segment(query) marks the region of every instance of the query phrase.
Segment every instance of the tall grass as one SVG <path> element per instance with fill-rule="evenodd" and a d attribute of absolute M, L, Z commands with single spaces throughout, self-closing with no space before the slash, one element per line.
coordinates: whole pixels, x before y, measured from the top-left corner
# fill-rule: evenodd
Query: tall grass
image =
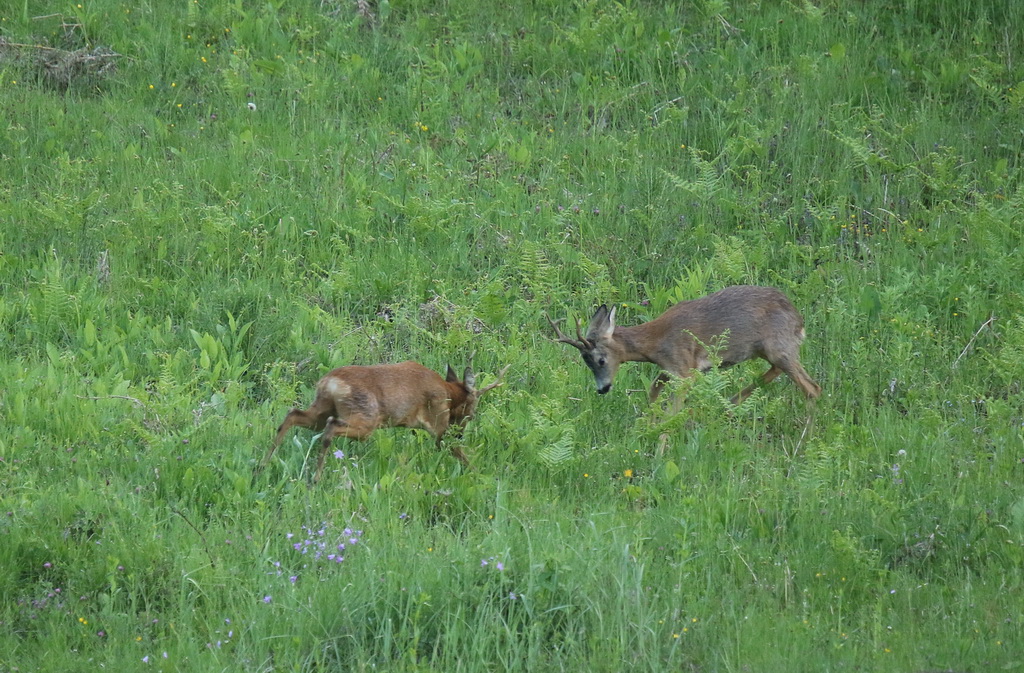
<path fill-rule="evenodd" d="M 0 528 L 0 672 L 155 668 L 161 670 L 894 670 L 1000 670 L 1020 665 L 1024 544 L 1021 243 L 1024 11 L 996 2 L 611 3 L 243 2 L 138 3 L 98 0 L 37 9 L 25 3 L 0 9 Z M 669 305 L 735 283 L 772 284 L 789 294 L 808 322 L 803 362 L 826 391 L 814 409 L 782 378 L 733 409 L 726 400 L 762 370 L 755 364 L 695 377 L 679 418 L 660 418 L 642 392 L 657 373 L 641 364 L 622 368 L 612 395 L 598 397 L 579 358 L 552 342 L 544 315 L 588 317 L 596 304 L 614 302 L 623 325 L 651 319 Z M 317 487 L 306 486 L 316 438 L 298 430 L 259 479 L 251 473 L 288 408 L 309 402 L 316 379 L 336 365 L 415 359 L 434 369 L 463 366 L 471 353 L 483 381 L 511 363 L 507 384 L 488 395 L 462 440 L 476 469 L 465 471 L 421 432 L 381 430 L 364 444 L 344 444 Z"/>

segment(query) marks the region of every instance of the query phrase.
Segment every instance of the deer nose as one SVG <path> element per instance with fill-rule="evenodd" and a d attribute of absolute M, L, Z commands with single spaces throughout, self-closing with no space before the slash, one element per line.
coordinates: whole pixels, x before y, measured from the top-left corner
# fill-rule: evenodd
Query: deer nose
<path fill-rule="evenodd" d="M 607 384 L 603 386 L 602 386 L 597 389 L 598 394 L 605 394 L 610 391 L 611 385 L 612 384 Z"/>

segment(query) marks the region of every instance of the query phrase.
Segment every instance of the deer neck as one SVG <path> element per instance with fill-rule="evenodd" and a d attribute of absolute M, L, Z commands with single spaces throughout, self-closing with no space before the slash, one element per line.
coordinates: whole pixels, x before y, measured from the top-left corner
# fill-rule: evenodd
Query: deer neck
<path fill-rule="evenodd" d="M 619 326 L 614 329 L 612 339 L 619 350 L 620 362 L 634 361 L 641 362 L 653 362 L 649 354 L 652 335 L 647 323 L 638 326 L 628 327 Z"/>
<path fill-rule="evenodd" d="M 449 408 L 453 416 L 460 416 L 464 415 L 464 407 L 468 400 L 468 395 L 466 390 L 461 384 L 455 383 L 445 382 L 448 394 L 449 404 Z"/>

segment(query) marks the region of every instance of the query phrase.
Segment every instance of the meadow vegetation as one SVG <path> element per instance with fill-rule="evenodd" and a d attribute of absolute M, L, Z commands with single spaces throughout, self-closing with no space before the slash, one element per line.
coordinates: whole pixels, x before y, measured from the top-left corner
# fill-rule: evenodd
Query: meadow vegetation
<path fill-rule="evenodd" d="M 205 671 L 981 671 L 1024 665 L 1024 305 L 1022 265 L 1024 118 L 1024 7 L 993 0 L 606 1 L 237 0 L 4 2 L 0 11 L 0 672 L 114 670 Z M 687 381 L 685 413 L 664 419 L 645 402 L 653 367 L 628 363 L 604 397 L 574 350 L 555 343 L 543 313 L 587 319 L 598 304 L 615 302 L 620 325 L 647 321 L 671 304 L 739 282 L 779 286 L 806 318 L 803 364 L 825 390 L 813 411 L 784 376 L 732 409 L 727 400 L 768 366 L 758 361 Z M 467 471 L 424 432 L 381 430 L 362 445 L 339 441 L 318 486 L 307 486 L 318 448 L 313 432 L 295 431 L 257 479 L 252 472 L 288 409 L 311 402 L 314 382 L 334 366 L 416 360 L 438 371 L 463 368 L 471 352 L 482 385 L 509 364 L 505 385 L 489 393 L 460 441 L 475 468 Z"/>

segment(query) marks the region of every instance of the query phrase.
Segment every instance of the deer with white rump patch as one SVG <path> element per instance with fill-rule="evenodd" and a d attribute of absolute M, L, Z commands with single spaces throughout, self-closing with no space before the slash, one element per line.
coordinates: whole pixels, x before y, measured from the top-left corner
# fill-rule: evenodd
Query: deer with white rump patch
<path fill-rule="evenodd" d="M 416 362 L 365 366 L 345 366 L 331 371 L 317 383 L 315 401 L 307 410 L 292 409 L 279 427 L 274 441 L 261 462 L 257 474 L 266 465 L 290 428 L 300 426 L 323 432 L 314 482 L 318 481 L 330 444 L 336 436 L 363 441 L 377 428 L 395 426 L 425 429 L 435 436 L 438 449 L 446 431 L 452 426 L 461 429 L 474 414 L 479 399 L 490 390 L 501 385 L 508 366 L 502 369 L 495 381 L 480 389 L 475 388 L 475 376 L 470 365 L 466 367 L 461 382 L 449 364 L 446 378 Z M 463 451 L 452 443 L 449 451 L 468 468 L 469 462 Z"/>
<path fill-rule="evenodd" d="M 766 384 L 785 372 L 809 399 L 818 398 L 822 388 L 806 373 L 799 360 L 799 349 L 805 335 L 803 318 L 787 297 L 775 288 L 752 286 L 731 286 L 701 298 L 676 304 L 652 321 L 631 327 L 615 326 L 615 308 L 599 307 L 591 319 L 584 337 L 578 318 L 576 324 L 577 339 L 568 338 L 560 331 L 556 322 L 547 317 L 559 341 L 576 347 L 594 375 L 599 395 L 607 393 L 621 363 L 630 361 L 651 362 L 663 369 L 651 386 L 648 399 L 654 402 L 671 375 L 687 379 L 695 370 L 708 371 L 713 365 L 706 348 L 720 345 L 718 353 L 723 368 L 755 358 L 762 358 L 770 363 L 770 369 L 760 377 L 760 384 Z M 735 405 L 747 398 L 759 384 L 755 382 L 731 399 Z"/>

